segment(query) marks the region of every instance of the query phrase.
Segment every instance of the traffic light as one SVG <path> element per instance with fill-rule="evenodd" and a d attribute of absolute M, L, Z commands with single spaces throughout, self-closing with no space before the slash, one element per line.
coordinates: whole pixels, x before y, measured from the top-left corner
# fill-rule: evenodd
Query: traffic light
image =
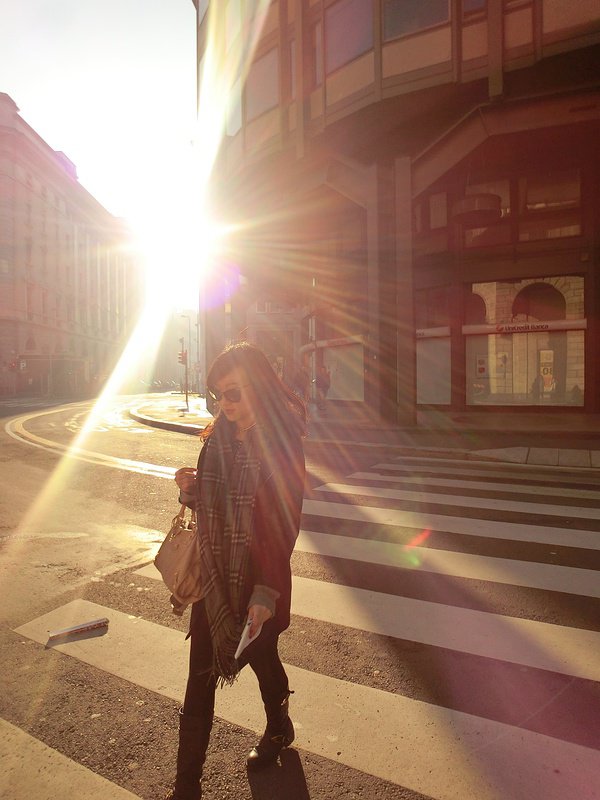
<path fill-rule="evenodd" d="M 181 350 L 178 355 L 178 363 L 183 365 L 187 365 L 187 350 Z"/>

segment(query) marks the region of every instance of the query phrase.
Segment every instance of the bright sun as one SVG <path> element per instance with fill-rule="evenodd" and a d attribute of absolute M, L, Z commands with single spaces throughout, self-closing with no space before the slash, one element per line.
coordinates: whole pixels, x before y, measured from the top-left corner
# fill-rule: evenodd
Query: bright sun
<path fill-rule="evenodd" d="M 215 46 L 217 22 L 216 3 L 208 6 L 208 28 L 200 78 L 197 129 L 180 153 L 170 153 L 162 163 L 159 154 L 148 160 L 148 168 L 136 202 L 137 212 L 129 219 L 145 274 L 145 299 L 137 322 L 115 367 L 72 446 L 75 450 L 82 447 L 115 396 L 130 384 L 132 376 L 138 375 L 142 360 L 150 362 L 159 346 L 167 318 L 175 308 L 197 308 L 201 284 L 213 268 L 220 243 L 227 234 L 227 230 L 218 226 L 210 217 L 207 201 L 211 176 L 225 129 L 229 103 L 240 95 L 232 90 L 234 86 L 243 84 L 270 5 L 269 0 L 253 0 L 248 39 L 239 38 L 237 50 L 228 50 L 226 59 Z M 75 464 L 67 454 L 22 524 L 22 529 L 36 525 L 43 516 L 46 504 L 53 502 Z"/>
<path fill-rule="evenodd" d="M 270 0 L 254 0 L 248 11 L 247 40 L 239 36 L 236 46 L 228 47 L 226 52 L 219 46 L 218 17 L 213 4 L 209 5 L 205 22 L 207 30 L 199 77 L 197 125 L 189 143 L 178 153 L 169 152 L 167 161 L 160 164 L 155 161 L 148 165 L 148 184 L 141 187 L 137 204 L 138 212 L 132 222 L 139 244 L 145 269 L 147 302 L 160 301 L 169 308 L 194 307 L 197 303 L 200 284 L 210 271 L 218 243 L 227 232 L 223 229 L 218 230 L 207 210 L 212 173 L 227 125 L 228 115 L 239 111 L 239 88 L 244 82 L 269 9 Z"/>
<path fill-rule="evenodd" d="M 213 172 L 229 115 L 240 101 L 239 92 L 234 91 L 234 86 L 243 84 L 269 8 L 269 0 L 256 0 L 251 18 L 249 40 L 225 51 L 219 46 L 217 13 L 210 4 L 205 21 L 208 28 L 199 79 L 199 101 L 196 128 L 177 152 L 156 153 L 148 159 L 147 173 L 140 185 L 135 214 L 129 219 L 136 242 L 136 249 L 144 270 L 145 296 L 138 322 L 105 389 L 108 396 L 117 392 L 140 361 L 151 359 L 159 345 L 166 322 L 175 310 L 199 308 L 200 289 L 215 267 L 219 249 L 230 230 L 218 225 L 210 216 L 209 201 Z"/>
<path fill-rule="evenodd" d="M 159 216 L 147 213 L 139 226 L 134 223 L 144 275 L 146 300 L 152 304 L 156 299 L 168 309 L 197 307 L 200 284 L 206 274 L 210 271 L 217 235 L 217 226 L 199 204 L 189 197 L 187 202 L 178 202 L 169 208 L 162 208 Z M 179 187 L 179 200 L 184 187 Z"/>

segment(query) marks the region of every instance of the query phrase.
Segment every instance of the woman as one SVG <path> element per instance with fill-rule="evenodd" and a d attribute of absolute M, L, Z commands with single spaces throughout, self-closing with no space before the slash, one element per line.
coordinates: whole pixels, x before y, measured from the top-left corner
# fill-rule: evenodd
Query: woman
<path fill-rule="evenodd" d="M 295 731 L 288 714 L 289 686 L 287 676 L 278 654 L 278 636 L 290 623 L 291 581 L 290 557 L 299 531 L 305 471 L 302 443 L 306 419 L 304 404 L 278 377 L 261 350 L 245 341 L 229 347 L 218 356 L 207 375 L 208 392 L 221 405 L 215 420 L 203 433 L 204 444 L 195 471 L 184 467 L 175 476 L 184 503 L 195 504 L 199 527 L 203 598 L 192 606 L 190 629 L 191 643 L 189 677 L 180 722 L 176 783 L 170 800 L 196 800 L 201 797 L 201 775 L 213 719 L 216 685 L 233 682 L 240 669 L 248 662 L 257 676 L 267 719 L 266 729 L 259 743 L 251 750 L 246 763 L 250 769 L 259 768 L 275 760 L 282 749 L 292 743 Z M 263 625 L 260 633 L 236 660 L 235 653 L 246 623 L 252 638 Z"/>

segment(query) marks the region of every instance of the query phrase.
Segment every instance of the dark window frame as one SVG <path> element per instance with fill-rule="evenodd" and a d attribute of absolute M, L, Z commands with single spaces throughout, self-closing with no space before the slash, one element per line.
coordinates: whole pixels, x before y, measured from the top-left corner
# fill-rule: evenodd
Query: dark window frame
<path fill-rule="evenodd" d="M 312 21 L 309 25 L 309 45 L 310 49 L 309 66 L 307 82 L 307 90 L 312 92 L 323 86 L 324 76 L 324 27 L 322 18 L 319 18 Z"/>
<path fill-rule="evenodd" d="M 479 7 L 471 8 L 464 8 L 469 2 L 469 0 L 461 0 L 461 11 L 463 20 L 470 20 L 476 17 L 483 17 L 487 15 L 487 7 L 488 5 L 487 0 L 470 0 L 471 2 L 475 2 L 479 4 Z"/>
<path fill-rule="evenodd" d="M 252 122 L 281 105 L 281 84 L 280 49 L 277 44 L 264 52 L 253 60 L 245 82 L 243 86 L 243 115 L 242 122 L 246 124 Z M 248 95 L 249 82 L 252 69 L 256 64 L 270 56 L 273 53 L 275 53 L 277 68 L 276 93 L 276 99 L 272 104 L 263 108 L 257 113 L 250 114 L 248 109 L 249 105 L 248 100 Z"/>
<path fill-rule="evenodd" d="M 382 43 L 385 44 L 412 36 L 415 36 L 442 26 L 450 24 L 452 19 L 452 10 L 450 0 L 438 0 L 446 4 L 447 11 L 447 15 L 445 19 L 420 26 L 411 30 L 406 30 L 402 32 L 386 35 L 386 8 L 389 8 L 392 3 L 403 2 L 403 0 L 382 0 L 381 17 L 381 29 Z M 423 4 L 426 0 L 413 0 L 416 6 L 422 8 Z"/>
<path fill-rule="evenodd" d="M 375 43 L 375 32 L 374 28 L 375 10 L 375 0 L 367 0 L 371 9 L 371 38 L 370 45 L 365 48 L 348 59 L 330 68 L 328 61 L 328 57 L 330 52 L 327 19 L 328 13 L 337 6 L 349 0 L 336 0 L 324 8 L 321 31 L 322 43 L 321 51 L 322 55 L 322 76 L 323 82 L 329 77 L 365 55 L 374 49 Z"/>

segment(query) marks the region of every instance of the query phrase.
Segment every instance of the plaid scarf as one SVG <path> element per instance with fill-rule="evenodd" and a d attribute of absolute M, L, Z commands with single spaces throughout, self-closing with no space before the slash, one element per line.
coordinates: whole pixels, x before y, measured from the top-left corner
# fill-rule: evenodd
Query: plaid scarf
<path fill-rule="evenodd" d="M 234 657 L 247 613 L 244 601 L 248 575 L 253 513 L 261 469 L 258 441 L 259 433 L 257 426 L 249 430 L 245 441 L 234 447 L 229 424 L 221 419 L 204 445 L 206 449 L 197 497 L 197 520 L 201 531 L 200 546 L 201 569 L 205 604 L 213 648 L 213 673 L 223 682 L 232 683 L 240 670 Z"/>

